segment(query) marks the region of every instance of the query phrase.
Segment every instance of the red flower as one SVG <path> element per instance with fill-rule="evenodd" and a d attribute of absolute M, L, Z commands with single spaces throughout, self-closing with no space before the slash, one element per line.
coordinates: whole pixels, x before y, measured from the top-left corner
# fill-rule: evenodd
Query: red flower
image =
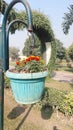
<path fill-rule="evenodd" d="M 40 59 L 40 57 L 39 56 L 35 56 L 31 55 L 32 56 L 27 57 L 24 63 L 26 63 L 32 60 L 34 60 L 39 61 Z"/>
<path fill-rule="evenodd" d="M 33 56 L 30 56 L 31 61 L 32 60 L 35 60 L 35 56 L 31 55 Z"/>
<path fill-rule="evenodd" d="M 26 60 L 26 62 L 29 62 L 30 61 L 30 57 L 29 56 Z"/>
<path fill-rule="evenodd" d="M 19 65 L 21 63 L 18 61 L 16 61 L 16 65 Z"/>
<path fill-rule="evenodd" d="M 36 61 L 39 61 L 40 59 L 39 55 L 38 57 L 37 55 L 35 58 Z"/>

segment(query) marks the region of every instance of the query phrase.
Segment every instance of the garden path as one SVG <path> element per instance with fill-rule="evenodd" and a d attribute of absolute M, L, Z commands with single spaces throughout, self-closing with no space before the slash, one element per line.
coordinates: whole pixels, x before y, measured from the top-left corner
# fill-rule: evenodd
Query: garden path
<path fill-rule="evenodd" d="M 61 71 L 55 71 L 53 78 L 55 80 L 57 80 L 61 82 L 63 81 L 66 82 L 73 83 L 73 73 L 71 72 L 67 72 L 63 71 L 65 72 Z"/>

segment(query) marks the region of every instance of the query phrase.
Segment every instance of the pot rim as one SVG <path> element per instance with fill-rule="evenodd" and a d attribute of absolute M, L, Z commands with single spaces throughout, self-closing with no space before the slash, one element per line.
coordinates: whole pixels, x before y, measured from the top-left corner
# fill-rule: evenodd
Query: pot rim
<path fill-rule="evenodd" d="M 11 79 L 33 79 L 42 78 L 48 76 L 48 70 L 42 72 L 30 73 L 20 73 L 10 72 L 8 69 L 6 72 L 6 76 Z"/>

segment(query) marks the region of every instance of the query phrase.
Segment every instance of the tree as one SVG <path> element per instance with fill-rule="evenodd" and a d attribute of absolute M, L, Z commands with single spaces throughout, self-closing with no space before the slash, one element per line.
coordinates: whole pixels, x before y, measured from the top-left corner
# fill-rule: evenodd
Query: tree
<path fill-rule="evenodd" d="M 71 60 L 73 61 L 73 43 L 72 43 L 67 50 L 67 52 Z"/>
<path fill-rule="evenodd" d="M 66 35 L 67 34 L 71 25 L 72 25 L 73 21 L 73 5 L 70 5 L 69 9 L 68 7 L 69 12 L 64 14 L 64 18 L 63 16 L 64 22 L 62 23 L 63 31 Z"/>
<path fill-rule="evenodd" d="M 12 20 L 16 19 L 19 13 L 17 12 L 16 11 L 13 7 L 10 12 L 9 12 L 7 24 L 9 24 Z M 3 16 L 8 5 L 5 1 L 6 0 L 0 0 L 0 15 L 3 14 Z M 11 33 L 15 33 L 15 30 L 18 29 L 19 25 L 17 22 L 16 24 L 11 26 L 10 31 Z"/>
<path fill-rule="evenodd" d="M 9 57 L 13 60 L 17 59 L 19 55 L 18 53 L 19 51 L 20 50 L 15 47 L 10 47 L 9 50 Z"/>
<path fill-rule="evenodd" d="M 41 55 L 41 43 L 37 36 L 35 34 L 34 37 L 34 39 L 32 39 L 33 37 L 31 36 L 28 37 L 30 38 L 27 38 L 24 44 L 24 46 L 23 51 L 22 49 L 23 54 L 28 56 L 32 54 L 33 55 Z"/>
<path fill-rule="evenodd" d="M 3 15 L 5 11 L 5 10 L 8 5 L 4 0 L 0 0 L 0 11 Z"/>
<path fill-rule="evenodd" d="M 56 58 L 61 59 L 61 60 L 65 58 L 66 50 L 63 46 L 63 42 L 62 44 L 57 38 L 56 40 Z"/>

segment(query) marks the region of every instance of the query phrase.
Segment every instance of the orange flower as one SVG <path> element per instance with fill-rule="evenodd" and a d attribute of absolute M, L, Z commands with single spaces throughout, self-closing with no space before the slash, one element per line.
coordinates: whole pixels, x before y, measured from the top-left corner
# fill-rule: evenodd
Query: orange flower
<path fill-rule="evenodd" d="M 31 55 L 32 56 L 27 57 L 25 61 L 24 62 L 25 64 L 30 61 L 33 60 L 39 61 L 40 59 L 40 57 L 39 56 L 35 56 Z"/>
<path fill-rule="evenodd" d="M 26 57 L 26 62 L 29 62 L 30 61 L 30 57 L 28 57 L 27 59 Z"/>
<path fill-rule="evenodd" d="M 26 59 L 28 60 L 31 61 L 29 60 L 34 60 L 39 61 L 40 59 L 40 57 L 38 56 L 32 56 L 34 55 L 30 56 Z"/>
<path fill-rule="evenodd" d="M 35 60 L 35 56 L 31 55 L 33 56 L 30 56 L 31 61 L 32 60 Z"/>
<path fill-rule="evenodd" d="M 19 65 L 21 63 L 18 61 L 16 61 L 16 65 Z"/>
<path fill-rule="evenodd" d="M 39 55 L 38 57 L 37 55 L 35 58 L 36 61 L 39 61 L 40 59 Z"/>

